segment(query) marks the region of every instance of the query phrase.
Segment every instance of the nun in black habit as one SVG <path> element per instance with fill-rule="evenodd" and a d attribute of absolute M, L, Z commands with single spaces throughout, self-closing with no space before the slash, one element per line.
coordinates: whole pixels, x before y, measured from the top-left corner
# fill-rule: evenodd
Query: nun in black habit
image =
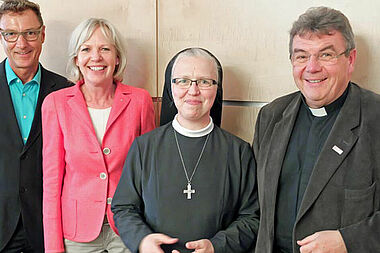
<path fill-rule="evenodd" d="M 218 253 L 243 253 L 252 251 L 255 244 L 259 221 L 259 209 L 255 173 L 255 162 L 252 150 L 248 143 L 220 128 L 213 123 L 210 112 L 222 84 L 215 80 L 221 80 L 219 64 L 214 56 L 205 50 L 197 48 L 184 50 L 178 55 L 171 72 L 171 95 L 178 112 L 172 121 L 142 136 L 136 138 L 129 151 L 120 180 L 113 199 L 111 209 L 114 213 L 114 220 L 123 241 L 133 253 L 183 253 L 187 252 Z"/>
<path fill-rule="evenodd" d="M 166 68 L 165 73 L 164 89 L 163 90 L 161 110 L 160 117 L 160 126 L 162 126 L 173 120 L 178 111 L 174 104 L 171 87 L 172 78 L 171 77 L 173 64 L 179 54 L 188 50 L 192 49 L 194 48 L 186 48 L 176 54 L 169 62 Z M 212 53 L 205 49 L 201 48 L 200 49 L 208 53 L 215 61 L 217 65 L 218 69 L 218 88 L 216 97 L 213 105 L 210 112 L 210 116 L 212 117 L 214 124 L 220 127 L 221 123 L 222 113 L 223 91 L 222 85 L 223 77 L 223 72 L 222 67 L 219 61 Z"/>

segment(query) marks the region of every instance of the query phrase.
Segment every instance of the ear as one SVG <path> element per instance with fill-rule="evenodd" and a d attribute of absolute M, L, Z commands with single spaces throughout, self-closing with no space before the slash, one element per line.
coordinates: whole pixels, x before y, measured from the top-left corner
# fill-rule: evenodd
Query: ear
<path fill-rule="evenodd" d="M 354 66 L 356 61 L 357 51 L 358 50 L 355 49 L 351 50 L 349 56 L 348 55 L 349 63 L 349 73 L 352 73 L 354 70 Z"/>
<path fill-rule="evenodd" d="M 41 42 L 44 43 L 45 39 L 45 28 L 46 28 L 43 24 L 41 31 L 41 36 L 40 34 L 41 38 Z"/>
<path fill-rule="evenodd" d="M 117 57 L 116 60 L 116 65 L 119 65 L 119 57 Z"/>
<path fill-rule="evenodd" d="M 78 61 L 78 57 L 76 56 L 74 57 L 75 65 L 79 67 Z"/>

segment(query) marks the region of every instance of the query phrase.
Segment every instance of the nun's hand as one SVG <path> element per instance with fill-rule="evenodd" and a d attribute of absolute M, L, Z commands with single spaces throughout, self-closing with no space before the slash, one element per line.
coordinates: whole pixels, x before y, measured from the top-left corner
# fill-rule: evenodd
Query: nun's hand
<path fill-rule="evenodd" d="M 206 239 L 202 239 L 195 241 L 187 242 L 185 246 L 186 246 L 187 249 L 194 249 L 194 251 L 192 252 L 199 253 L 214 253 L 214 248 L 210 240 Z"/>
<path fill-rule="evenodd" d="M 163 253 L 165 252 L 161 249 L 160 245 L 165 244 L 173 244 L 177 242 L 179 238 L 173 238 L 161 233 L 153 233 L 144 237 L 140 244 L 139 248 L 139 252 L 142 253 Z"/>

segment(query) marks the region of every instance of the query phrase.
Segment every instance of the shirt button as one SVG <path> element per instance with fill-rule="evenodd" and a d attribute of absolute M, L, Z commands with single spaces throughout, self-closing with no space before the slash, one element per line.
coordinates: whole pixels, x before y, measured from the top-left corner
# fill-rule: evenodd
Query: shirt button
<path fill-rule="evenodd" d="M 25 142 L 27 139 L 27 137 L 26 137 L 23 138 Z"/>
<path fill-rule="evenodd" d="M 27 95 L 24 93 L 21 95 L 24 97 Z"/>
<path fill-rule="evenodd" d="M 110 154 L 111 150 L 108 148 L 104 148 L 103 151 L 104 154 L 106 155 Z"/>
<path fill-rule="evenodd" d="M 19 81 L 21 80 L 17 79 L 17 83 L 21 82 Z"/>
<path fill-rule="evenodd" d="M 110 197 L 108 198 L 107 199 L 107 204 L 111 204 L 112 202 L 112 198 Z"/>
<path fill-rule="evenodd" d="M 25 119 L 28 117 L 25 115 L 22 117 Z"/>
<path fill-rule="evenodd" d="M 100 172 L 100 179 L 104 180 L 104 179 L 108 178 L 107 177 L 106 173 L 102 172 L 101 174 Z"/>

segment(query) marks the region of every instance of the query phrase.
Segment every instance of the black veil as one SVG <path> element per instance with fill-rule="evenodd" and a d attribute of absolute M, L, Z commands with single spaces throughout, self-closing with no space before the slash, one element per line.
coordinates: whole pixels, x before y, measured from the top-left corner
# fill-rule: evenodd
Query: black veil
<path fill-rule="evenodd" d="M 175 55 L 169 62 L 166 68 L 165 73 L 165 79 L 163 92 L 162 99 L 160 122 L 160 126 L 161 126 L 173 120 L 175 115 L 177 114 L 177 109 L 175 106 L 172 95 L 171 86 L 171 76 L 173 64 L 178 55 L 183 52 L 194 48 L 186 48 Z M 217 64 L 218 68 L 218 87 L 216 97 L 213 105 L 210 112 L 210 116 L 212 117 L 214 124 L 220 127 L 222 114 L 222 109 L 223 91 L 222 87 L 223 73 L 222 67 L 218 59 L 211 53 L 207 50 L 202 48 L 198 48 L 209 54 L 213 58 L 214 58 Z"/>

